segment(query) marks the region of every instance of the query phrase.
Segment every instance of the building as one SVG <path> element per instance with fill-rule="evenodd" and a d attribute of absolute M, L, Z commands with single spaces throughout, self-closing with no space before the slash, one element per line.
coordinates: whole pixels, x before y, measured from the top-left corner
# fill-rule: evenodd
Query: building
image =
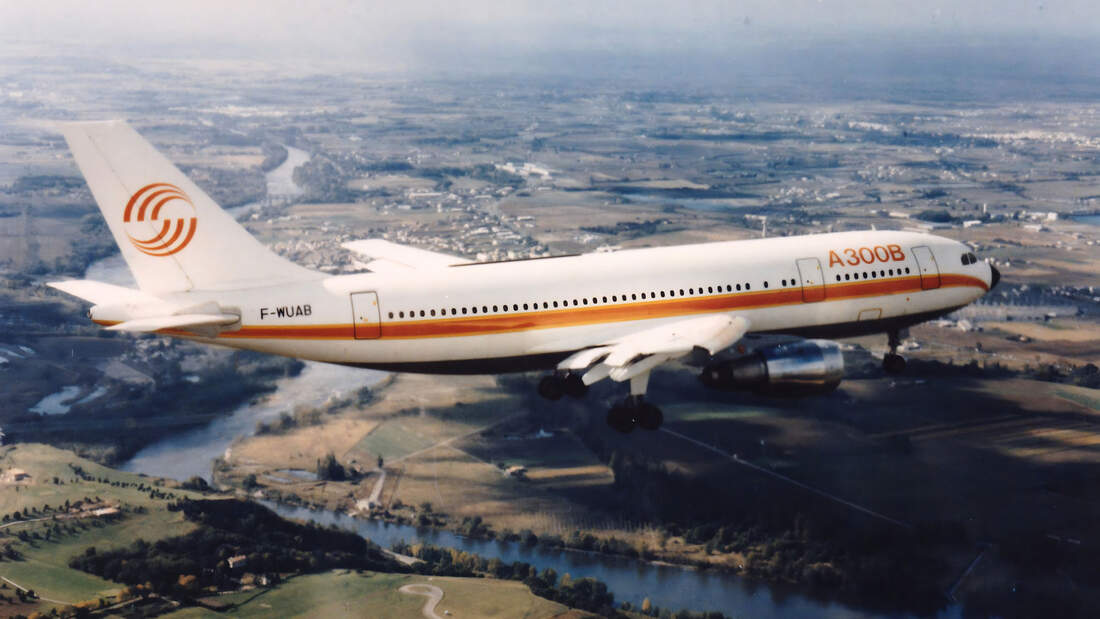
<path fill-rule="evenodd" d="M 247 563 L 247 557 L 244 555 L 237 555 L 235 556 L 229 557 L 226 561 L 229 568 L 233 570 L 244 567 Z"/>
<path fill-rule="evenodd" d="M 25 470 L 17 468 L 11 468 L 3 476 L 3 482 L 16 483 L 30 480 L 30 475 Z"/>

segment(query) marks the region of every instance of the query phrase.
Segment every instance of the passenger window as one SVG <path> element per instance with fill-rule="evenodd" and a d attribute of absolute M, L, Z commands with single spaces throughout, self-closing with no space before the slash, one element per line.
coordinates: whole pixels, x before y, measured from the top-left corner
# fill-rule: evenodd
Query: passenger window
<path fill-rule="evenodd" d="M 399 313 L 399 318 L 404 318 L 405 313 L 402 311 L 400 312 Z"/>
<path fill-rule="evenodd" d="M 742 289 L 742 285 L 740 284 L 736 284 L 736 289 L 737 291 L 741 291 Z"/>
<path fill-rule="evenodd" d="M 477 309 L 476 306 L 473 306 L 471 309 L 471 313 L 475 314 L 477 313 Z"/>
<path fill-rule="evenodd" d="M 751 287 L 750 283 L 745 283 L 745 290 L 750 290 L 751 288 Z"/>
<path fill-rule="evenodd" d="M 763 282 L 763 287 L 766 288 L 770 287 L 769 286 L 768 280 Z"/>
<path fill-rule="evenodd" d="M 393 312 L 389 312 L 388 314 L 388 318 L 391 319 L 395 318 L 394 317 L 394 313 Z"/>
<path fill-rule="evenodd" d="M 522 307 L 523 307 L 524 310 L 528 310 L 528 306 L 529 307 L 527 303 L 524 303 Z"/>
<path fill-rule="evenodd" d="M 602 303 L 606 303 L 608 302 L 608 298 L 606 296 L 602 297 Z"/>
<path fill-rule="evenodd" d="M 846 273 L 844 276 L 844 278 L 846 281 L 850 281 L 851 277 L 850 274 Z"/>
<path fill-rule="evenodd" d="M 436 311 L 437 310 L 433 309 L 429 311 L 431 316 L 435 316 L 436 315 Z"/>
<path fill-rule="evenodd" d="M 468 314 L 467 313 L 467 309 L 468 308 L 465 307 L 461 308 L 461 313 L 464 315 Z"/>
<path fill-rule="evenodd" d="M 558 301 L 553 301 L 553 307 L 556 308 L 559 306 Z"/>

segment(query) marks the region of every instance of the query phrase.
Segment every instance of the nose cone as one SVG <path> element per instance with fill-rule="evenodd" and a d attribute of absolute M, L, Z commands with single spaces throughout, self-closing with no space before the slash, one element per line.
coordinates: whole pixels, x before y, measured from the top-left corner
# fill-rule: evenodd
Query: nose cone
<path fill-rule="evenodd" d="M 1000 272 L 996 269 L 997 268 L 990 263 L 990 281 L 989 290 L 991 290 L 997 285 L 1001 278 Z"/>

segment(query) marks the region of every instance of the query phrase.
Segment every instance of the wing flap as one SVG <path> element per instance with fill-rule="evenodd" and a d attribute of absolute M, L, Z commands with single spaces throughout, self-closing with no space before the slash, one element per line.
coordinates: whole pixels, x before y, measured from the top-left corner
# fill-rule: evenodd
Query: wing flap
<path fill-rule="evenodd" d="M 686 355 L 696 348 L 702 348 L 714 355 L 740 340 L 749 331 L 750 323 L 745 317 L 726 314 L 714 314 L 677 321 L 639 331 L 616 339 L 604 345 L 579 351 L 560 362 L 557 369 L 571 371 L 589 370 L 581 377 L 586 386 L 608 377 L 617 382 L 630 380 L 648 372 L 664 363 Z"/>

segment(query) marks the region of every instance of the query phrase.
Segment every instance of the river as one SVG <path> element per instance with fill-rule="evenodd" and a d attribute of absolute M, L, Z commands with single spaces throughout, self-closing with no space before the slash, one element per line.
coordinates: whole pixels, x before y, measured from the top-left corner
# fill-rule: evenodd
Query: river
<path fill-rule="evenodd" d="M 158 441 L 141 450 L 118 468 L 127 471 L 181 480 L 196 476 L 211 480 L 213 460 L 222 456 L 236 438 L 253 435 L 258 422 L 275 420 L 282 412 L 291 412 L 297 406 L 320 406 L 330 398 L 354 394 L 359 388 L 376 384 L 387 374 L 380 372 L 307 361 L 305 369 L 297 376 L 280 379 L 275 392 L 253 403 L 247 403 L 234 410 L 230 415 L 218 418 L 206 426 Z"/>
<path fill-rule="evenodd" d="M 606 583 L 618 603 L 629 601 L 638 608 L 647 596 L 653 604 L 668 609 L 720 610 L 732 615 L 765 619 L 788 619 L 808 617 L 843 619 L 878 616 L 871 613 L 850 608 L 837 603 L 815 600 L 788 586 L 753 581 L 733 574 L 654 564 L 627 558 L 578 551 L 529 547 L 521 543 L 468 538 L 450 532 L 355 518 L 325 510 L 313 510 L 260 501 L 284 517 L 331 525 L 357 533 L 386 548 L 398 541 L 421 542 L 468 551 L 489 559 L 498 558 L 507 563 L 518 561 L 529 563 L 541 570 L 552 567 L 560 576 L 568 572 L 574 579 L 592 577 Z"/>

